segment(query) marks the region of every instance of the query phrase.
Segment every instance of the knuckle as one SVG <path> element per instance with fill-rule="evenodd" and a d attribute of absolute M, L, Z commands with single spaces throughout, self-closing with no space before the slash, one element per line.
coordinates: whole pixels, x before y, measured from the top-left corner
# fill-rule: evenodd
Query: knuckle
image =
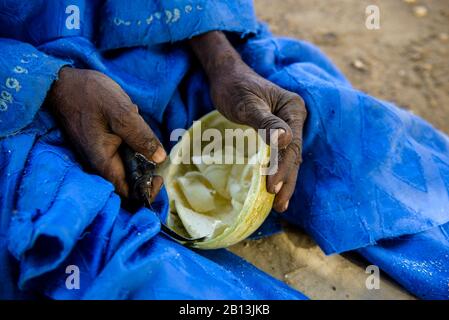
<path fill-rule="evenodd" d="M 303 99 L 297 94 L 291 93 L 292 94 L 289 100 L 290 103 L 288 104 L 293 105 L 292 111 L 293 110 L 297 113 L 304 116 L 307 116 L 307 111 L 305 107 L 305 103 Z"/>
<path fill-rule="evenodd" d="M 136 141 L 136 148 L 140 149 L 139 150 L 147 152 L 152 155 L 153 154 L 154 154 L 159 146 L 159 142 L 153 137 L 147 137 L 149 138 L 140 139 Z"/>
<path fill-rule="evenodd" d="M 300 139 L 294 139 L 289 145 L 287 148 L 287 153 L 288 151 L 290 155 L 291 153 L 291 160 L 295 166 L 299 166 L 302 162 L 302 144 Z"/>
<path fill-rule="evenodd" d="M 303 105 L 305 104 L 304 101 L 300 95 L 294 92 L 283 89 L 284 99 L 288 102 L 297 104 L 298 105 Z"/>
<path fill-rule="evenodd" d="M 307 112 L 304 101 L 298 94 L 288 91 L 284 91 L 284 95 L 279 104 L 279 106 L 276 111 L 276 114 L 278 114 L 288 123 L 296 123 L 300 122 L 303 123 L 307 117 Z"/>
<path fill-rule="evenodd" d="M 264 129 L 275 128 L 279 127 L 279 120 L 276 118 L 272 116 L 267 117 L 267 116 L 260 115 L 259 120 L 259 125 L 261 129 Z"/>
<path fill-rule="evenodd" d="M 145 143 L 147 146 L 147 147 L 151 153 L 154 153 L 156 150 L 160 145 L 158 139 L 153 136 L 151 136 L 146 139 Z"/>
<path fill-rule="evenodd" d="M 134 116 L 139 114 L 137 105 L 134 104 L 123 99 L 120 99 L 120 101 L 118 104 L 118 110 L 120 110 L 120 113 L 124 115 L 128 115 L 128 118 L 130 118 L 129 116 L 130 114 Z"/>
<path fill-rule="evenodd" d="M 284 206 L 284 202 L 282 201 L 276 201 L 273 206 L 276 212 L 282 213 L 286 211 L 286 208 Z"/>
<path fill-rule="evenodd" d="M 114 111 L 113 118 L 113 122 L 114 126 L 119 129 L 124 131 L 124 133 L 128 134 L 132 134 L 132 132 L 140 125 L 136 119 L 137 112 L 134 111 L 134 108 L 129 107 L 124 104 L 120 104 Z"/>
<path fill-rule="evenodd" d="M 305 103 L 302 97 L 299 95 L 295 93 L 294 92 L 292 98 L 291 96 L 292 101 L 296 103 L 296 104 L 301 106 L 305 106 Z"/>
<path fill-rule="evenodd" d="M 305 120 L 307 118 L 308 114 L 308 112 L 304 104 L 302 104 L 298 109 L 299 114 L 301 115 L 301 119 Z"/>
<path fill-rule="evenodd" d="M 227 103 L 225 108 L 224 106 L 223 109 L 223 113 L 232 120 L 236 120 L 239 122 L 243 122 L 247 119 L 248 105 L 247 101 L 244 99 L 239 99 L 239 102 L 235 105 L 235 109 L 233 110 L 227 106 L 229 105 Z"/>
<path fill-rule="evenodd" d="M 112 122 L 113 128 L 113 129 L 121 131 L 123 131 L 123 134 L 126 135 L 131 134 L 133 129 L 133 125 L 132 121 L 125 111 L 124 113 L 122 110 L 117 110 L 114 114 Z"/>
<path fill-rule="evenodd" d="M 108 79 L 108 77 L 104 74 L 98 71 L 94 70 L 89 70 L 85 69 L 87 70 L 83 70 L 83 76 L 86 82 L 87 83 L 91 84 L 93 83 L 102 82 Z"/>
<path fill-rule="evenodd" d="M 130 106 L 130 110 L 132 113 L 139 114 L 139 110 L 137 105 L 135 104 L 131 104 Z"/>
<path fill-rule="evenodd" d="M 90 157 L 89 155 L 89 160 L 91 164 L 103 177 L 109 172 L 109 168 L 111 167 L 111 164 L 108 158 L 103 155 L 98 153 L 99 152 L 94 152 Z"/>
<path fill-rule="evenodd" d="M 125 140 L 129 142 L 136 151 L 141 152 L 148 153 L 152 155 L 157 149 L 160 145 L 159 141 L 156 136 L 149 131 L 145 130 L 135 130 L 130 132 Z"/>

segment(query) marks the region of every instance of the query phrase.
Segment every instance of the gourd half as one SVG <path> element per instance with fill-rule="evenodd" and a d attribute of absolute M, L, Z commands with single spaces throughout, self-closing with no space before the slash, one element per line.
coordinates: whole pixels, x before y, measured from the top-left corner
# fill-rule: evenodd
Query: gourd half
<path fill-rule="evenodd" d="M 234 123 L 228 120 L 217 111 L 213 111 L 194 123 L 172 150 L 170 154 L 170 159 L 161 169 L 170 202 L 170 211 L 167 218 L 166 224 L 179 234 L 193 238 L 203 238 L 195 242 L 191 246 L 201 249 L 212 249 L 228 247 L 244 239 L 250 235 L 261 225 L 268 215 L 273 205 L 274 195 L 269 193 L 266 189 L 266 177 L 263 173 L 263 168 L 268 165 L 270 149 L 252 128 Z M 242 130 L 257 140 L 257 147 L 250 150 L 247 139 L 242 153 L 241 146 L 236 150 L 236 140 L 226 139 L 226 129 L 237 130 Z M 212 140 L 205 141 L 203 134 L 208 129 L 213 129 L 223 138 L 219 147 L 209 151 Z M 201 151 L 200 155 L 195 153 L 194 146 Z M 232 154 L 232 161 L 229 165 L 229 159 Z M 235 163 L 240 159 L 240 164 Z"/>

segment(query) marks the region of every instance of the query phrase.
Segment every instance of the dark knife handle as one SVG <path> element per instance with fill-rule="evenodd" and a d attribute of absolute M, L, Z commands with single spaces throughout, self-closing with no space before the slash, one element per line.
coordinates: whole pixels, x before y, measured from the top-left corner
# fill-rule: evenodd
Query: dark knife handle
<path fill-rule="evenodd" d="M 125 169 L 126 178 L 129 188 L 129 200 L 140 204 L 144 204 L 150 192 L 151 184 L 155 168 L 155 164 L 147 159 L 141 154 L 132 150 L 128 145 L 124 144 L 120 147 L 120 152 Z"/>
<path fill-rule="evenodd" d="M 144 205 L 150 208 L 149 197 L 152 179 L 156 166 L 153 162 L 149 161 L 141 154 L 136 152 L 126 145 L 122 145 L 120 152 L 125 168 L 126 177 L 130 192 L 128 201 L 130 201 L 132 206 Z M 175 231 L 166 225 L 159 214 L 161 226 L 161 231 L 169 237 L 185 245 L 191 245 L 199 241 L 201 241 L 205 238 L 196 238 L 198 239 L 189 238 L 179 234 Z"/>

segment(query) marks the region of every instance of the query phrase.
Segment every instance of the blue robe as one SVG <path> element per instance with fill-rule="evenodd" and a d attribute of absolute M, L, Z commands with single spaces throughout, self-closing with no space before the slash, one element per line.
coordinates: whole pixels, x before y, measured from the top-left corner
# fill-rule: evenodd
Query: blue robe
<path fill-rule="evenodd" d="M 43 104 L 47 92 L 62 66 L 67 65 L 101 71 L 119 83 L 139 107 L 141 113 L 167 148 L 171 147 L 168 137 L 172 129 L 188 127 L 197 118 L 213 109 L 205 76 L 191 55 L 183 40 L 211 30 L 225 30 L 246 62 L 257 72 L 271 81 L 303 96 L 309 113 L 304 134 L 303 162 L 296 187 L 286 219 L 309 232 L 327 254 L 356 250 L 388 273 L 412 293 L 423 298 L 449 299 L 449 139 L 425 121 L 389 103 L 371 97 L 353 88 L 336 67 L 315 47 L 305 42 L 273 36 L 264 25 L 257 23 L 251 0 L 208 1 L 204 0 L 136 0 L 132 1 L 44 0 L 24 2 L 0 1 L 0 214 L 0 298 L 30 298 L 41 296 L 57 299 L 162 299 L 166 298 L 267 299 L 301 299 L 305 297 L 226 251 L 196 252 L 185 248 L 162 236 L 156 212 L 167 213 L 167 194 L 162 190 L 152 210 L 142 209 L 134 216 L 123 210 L 111 184 L 99 177 L 83 170 L 62 133 Z M 80 269 L 80 289 L 70 290 L 66 284 L 72 265 Z"/>

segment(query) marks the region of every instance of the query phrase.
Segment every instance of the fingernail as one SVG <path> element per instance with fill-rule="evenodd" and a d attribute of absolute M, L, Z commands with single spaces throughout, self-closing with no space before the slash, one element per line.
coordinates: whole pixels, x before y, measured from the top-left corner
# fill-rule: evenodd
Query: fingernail
<path fill-rule="evenodd" d="M 287 135 L 287 131 L 283 129 L 280 129 L 279 137 L 278 140 L 278 144 L 283 145 L 283 147 L 286 147 L 285 143 L 287 142 L 283 140 L 285 140 L 286 139 Z"/>
<path fill-rule="evenodd" d="M 285 130 L 283 129 L 275 129 L 272 133 L 272 138 L 275 139 L 279 139 L 280 136 L 285 133 Z"/>
<path fill-rule="evenodd" d="M 165 160 L 167 155 L 165 151 L 162 147 L 158 147 L 157 149 L 152 156 L 152 160 L 157 163 L 161 163 L 162 162 Z"/>
<path fill-rule="evenodd" d="M 277 147 L 280 144 L 279 141 L 281 137 L 282 136 L 287 132 L 284 129 L 280 128 L 277 129 L 276 128 L 271 136 L 271 141 L 270 139 L 271 145 L 275 144 Z"/>
<path fill-rule="evenodd" d="M 284 204 L 283 211 L 287 210 L 289 205 L 289 201 L 288 201 Z"/>
<path fill-rule="evenodd" d="M 283 185 L 283 182 L 282 181 L 277 184 L 275 186 L 274 190 L 276 194 L 280 191 Z"/>

